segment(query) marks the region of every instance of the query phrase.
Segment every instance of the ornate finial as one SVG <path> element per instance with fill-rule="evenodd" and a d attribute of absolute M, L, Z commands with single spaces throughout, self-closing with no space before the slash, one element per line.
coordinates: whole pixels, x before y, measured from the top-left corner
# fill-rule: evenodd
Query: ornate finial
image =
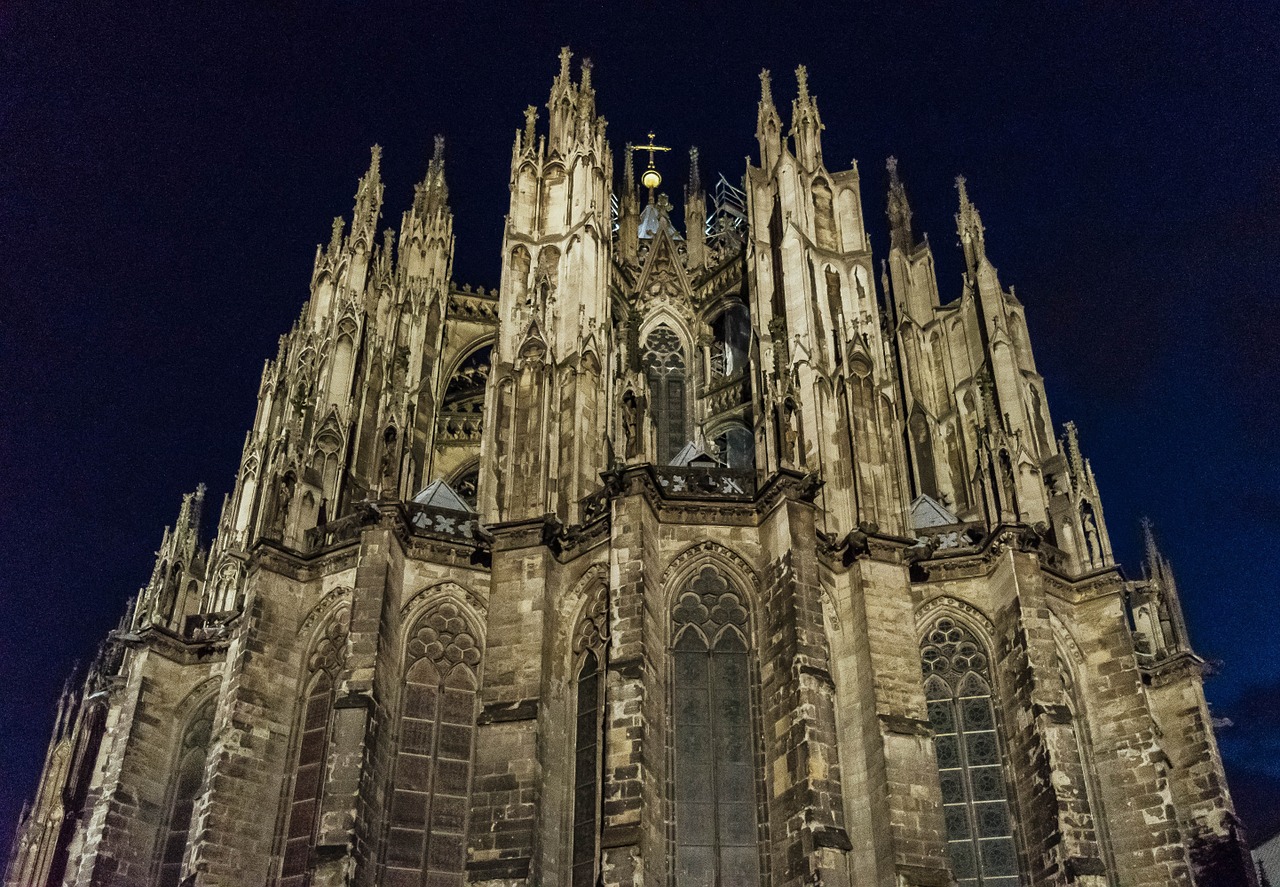
<path fill-rule="evenodd" d="M 771 104 L 773 100 L 771 92 L 771 75 L 769 70 L 761 68 L 759 76 L 761 83 L 761 104 Z"/>
<path fill-rule="evenodd" d="M 624 158 L 624 169 L 623 174 L 626 187 L 627 193 L 631 193 L 634 188 L 635 181 L 633 156 L 634 148 L 633 144 L 629 142 L 625 145 Z"/>
<path fill-rule="evenodd" d="M 800 100 L 805 102 L 809 97 L 807 69 L 803 64 L 797 67 L 795 72 L 798 84 L 799 96 Z"/>
<path fill-rule="evenodd" d="M 433 140 L 433 149 L 432 164 L 442 164 L 444 159 L 445 137 L 441 134 L 436 134 Z"/>
<path fill-rule="evenodd" d="M 344 225 L 344 221 L 343 217 L 339 216 L 334 218 L 332 228 L 331 239 L 329 248 L 330 254 L 336 254 L 340 249 Z"/>
<path fill-rule="evenodd" d="M 695 146 L 691 146 L 689 150 L 690 165 L 689 184 L 689 194 L 697 194 L 701 189 L 699 162 L 699 149 Z"/>
<path fill-rule="evenodd" d="M 646 151 L 649 155 L 648 165 L 641 176 L 641 183 L 650 191 L 650 201 L 652 202 L 655 189 L 661 184 L 662 178 L 654 163 L 654 156 L 656 152 L 662 152 L 671 151 L 670 147 L 656 145 L 655 140 L 655 132 L 649 131 L 647 144 L 633 146 L 633 150 Z"/>
<path fill-rule="evenodd" d="M 572 56 L 569 46 L 563 46 L 560 51 L 559 60 L 560 58 L 560 78 L 567 79 L 569 75 L 570 60 Z"/>
<path fill-rule="evenodd" d="M 897 186 L 901 185 L 898 174 L 898 162 L 895 156 L 890 155 L 886 161 L 886 168 L 890 177 L 890 182 L 892 186 Z"/>
<path fill-rule="evenodd" d="M 530 148 L 534 146 L 536 134 L 537 107 L 533 105 L 528 105 L 524 112 L 525 122 L 524 142 L 526 148 Z"/>
<path fill-rule="evenodd" d="M 958 175 L 955 179 L 955 186 L 958 192 L 961 205 L 963 207 L 971 204 L 967 193 L 966 178 L 962 175 Z"/>
<path fill-rule="evenodd" d="M 583 58 L 581 65 L 581 87 L 584 91 L 590 89 L 591 85 L 591 77 L 593 66 L 592 61 L 588 58 Z"/>

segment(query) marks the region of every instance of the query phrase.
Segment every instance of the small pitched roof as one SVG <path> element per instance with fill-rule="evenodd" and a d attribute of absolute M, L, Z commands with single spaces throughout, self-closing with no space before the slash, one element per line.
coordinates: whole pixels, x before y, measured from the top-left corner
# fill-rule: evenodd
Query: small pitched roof
<path fill-rule="evenodd" d="M 477 513 L 442 479 L 438 479 L 427 486 L 413 497 L 413 502 L 419 504 L 442 510 L 462 512 L 469 514 Z"/>
<path fill-rule="evenodd" d="M 669 464 L 675 467 L 728 467 L 725 463 L 709 453 L 700 445 L 691 441 L 685 446 Z"/>
<path fill-rule="evenodd" d="M 930 496 L 922 494 L 912 502 L 910 508 L 913 528 L 918 530 L 930 527 L 952 525 L 960 523 L 958 517 Z"/>

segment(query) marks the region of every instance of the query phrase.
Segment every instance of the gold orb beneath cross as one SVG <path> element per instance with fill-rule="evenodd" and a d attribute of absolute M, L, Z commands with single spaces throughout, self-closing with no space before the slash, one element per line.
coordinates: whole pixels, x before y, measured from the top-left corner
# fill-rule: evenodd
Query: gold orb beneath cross
<path fill-rule="evenodd" d="M 641 184 L 648 189 L 655 189 L 660 185 L 662 180 L 660 175 L 657 170 L 651 167 L 645 170 L 641 177 Z"/>

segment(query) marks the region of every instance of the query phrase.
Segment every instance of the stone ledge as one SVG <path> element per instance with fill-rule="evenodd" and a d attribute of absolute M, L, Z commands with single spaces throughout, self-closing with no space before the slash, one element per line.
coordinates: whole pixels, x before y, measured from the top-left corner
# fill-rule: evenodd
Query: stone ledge
<path fill-rule="evenodd" d="M 513 702 L 498 702 L 486 704 L 483 708 L 478 720 L 478 724 L 486 724 L 527 721 L 536 719 L 538 714 L 538 699 L 525 699 Z"/>

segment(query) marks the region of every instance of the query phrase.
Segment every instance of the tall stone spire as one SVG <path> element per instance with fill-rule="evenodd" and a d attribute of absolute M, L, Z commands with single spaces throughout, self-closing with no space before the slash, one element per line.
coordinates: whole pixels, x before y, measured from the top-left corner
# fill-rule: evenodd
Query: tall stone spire
<path fill-rule="evenodd" d="M 922 326 L 934 320 L 934 311 L 940 303 L 931 251 L 927 241 L 917 246 L 912 213 L 904 186 L 899 176 L 897 158 L 890 156 L 886 162 L 889 179 L 886 211 L 890 232 L 890 252 L 887 263 L 891 283 L 890 292 L 899 317 L 909 317 Z"/>
<path fill-rule="evenodd" d="M 371 147 L 371 161 L 368 170 L 359 181 L 355 199 L 351 236 L 353 248 L 371 249 L 382 206 L 384 187 L 380 177 L 380 164 L 382 148 L 376 144 Z"/>
<path fill-rule="evenodd" d="M 767 171 L 775 165 L 781 154 L 781 122 L 774 103 L 771 87 L 771 75 L 767 69 L 762 69 L 759 75 L 761 83 L 761 97 L 759 101 L 756 137 L 759 143 L 761 168 Z"/>
<path fill-rule="evenodd" d="M 441 134 L 434 137 L 433 152 L 424 179 L 415 186 L 413 203 L 402 219 L 399 248 L 401 273 L 408 278 L 427 279 L 437 289 L 445 288 L 450 275 L 453 247 L 452 214 L 449 206 L 444 157 L 445 139 Z"/>
<path fill-rule="evenodd" d="M 824 127 L 821 121 L 816 98 L 809 93 L 807 69 L 803 64 L 796 68 L 798 95 L 792 105 L 792 123 L 790 132 L 797 157 L 806 169 L 812 170 L 822 163 L 822 155 L 820 134 Z"/>
<path fill-rule="evenodd" d="M 412 212 L 425 218 L 432 217 L 442 211 L 447 211 L 448 189 L 444 174 L 444 152 L 445 140 L 443 135 L 435 135 L 434 140 L 433 151 L 424 180 L 415 186 L 415 193 Z"/>
<path fill-rule="evenodd" d="M 633 145 L 629 142 L 624 149 L 623 183 L 619 200 L 619 216 L 618 245 L 620 256 L 623 261 L 635 263 L 638 255 L 638 235 L 640 210 L 634 168 Z"/>
<path fill-rule="evenodd" d="M 887 211 L 891 237 L 891 248 L 898 248 L 908 252 L 914 245 L 914 238 L 912 230 L 912 213 L 903 184 L 899 178 L 897 157 L 890 156 L 885 164 L 889 175 L 889 185 Z"/>
<path fill-rule="evenodd" d="M 706 196 L 702 186 L 699 165 L 699 153 L 696 146 L 689 149 L 690 165 L 689 180 L 685 190 L 685 222 L 688 266 L 694 268 L 703 265 L 706 260 L 705 238 L 707 217 Z"/>
<path fill-rule="evenodd" d="M 971 274 L 975 273 L 985 256 L 985 231 L 979 212 L 969 198 L 965 176 L 956 176 L 955 184 L 959 199 L 959 207 L 956 217 L 957 230 L 965 256 L 968 269 Z"/>

